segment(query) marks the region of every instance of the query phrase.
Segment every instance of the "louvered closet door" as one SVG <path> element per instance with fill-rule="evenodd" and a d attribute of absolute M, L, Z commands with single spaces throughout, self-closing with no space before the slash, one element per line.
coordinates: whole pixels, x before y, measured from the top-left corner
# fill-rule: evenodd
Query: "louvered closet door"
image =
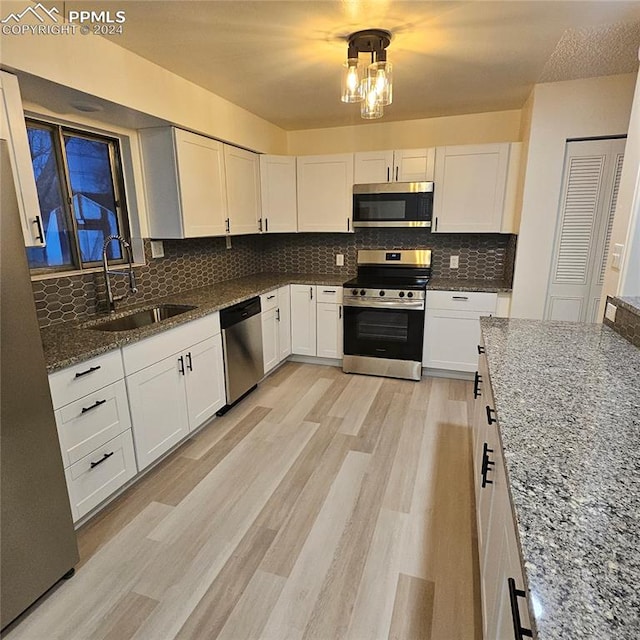
<path fill-rule="evenodd" d="M 600 140 L 572 142 L 567 143 L 553 265 L 548 293 L 545 318 L 553 320 L 563 320 L 585 322 L 596 322 L 612 225 L 614 216 L 625 143 L 624 139 Z"/>

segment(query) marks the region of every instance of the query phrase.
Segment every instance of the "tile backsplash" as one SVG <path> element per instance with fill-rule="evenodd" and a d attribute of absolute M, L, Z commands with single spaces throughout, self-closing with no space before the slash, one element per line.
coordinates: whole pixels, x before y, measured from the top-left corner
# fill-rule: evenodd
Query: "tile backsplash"
<path fill-rule="evenodd" d="M 120 307 L 154 301 L 160 297 L 234 278 L 262 272 L 309 273 L 324 273 L 351 277 L 356 271 L 357 250 L 363 248 L 432 248 L 432 276 L 467 279 L 505 280 L 511 285 L 516 243 L 516 235 L 488 234 L 437 234 L 415 229 L 361 229 L 352 234 L 276 234 L 232 237 L 232 249 L 226 249 L 225 238 L 210 238 L 164 241 L 165 257 L 152 259 L 149 241 L 145 241 L 146 265 L 135 269 L 139 292 L 121 303 Z M 102 272 L 65 276 L 31 282 L 40 326 L 86 318 L 102 310 L 105 298 L 104 278 Z M 124 276 L 116 276 L 112 279 L 115 296 L 127 292 L 127 283 Z M 450 255 L 459 255 L 459 269 L 449 269 Z M 344 267 L 336 266 L 334 256 L 339 253 L 344 255 Z"/>
<path fill-rule="evenodd" d="M 617 307 L 614 323 L 604 316 L 603 323 L 611 328 L 636 347 L 640 348 L 640 297 L 630 297 L 614 298 L 607 296 L 607 302 Z"/>

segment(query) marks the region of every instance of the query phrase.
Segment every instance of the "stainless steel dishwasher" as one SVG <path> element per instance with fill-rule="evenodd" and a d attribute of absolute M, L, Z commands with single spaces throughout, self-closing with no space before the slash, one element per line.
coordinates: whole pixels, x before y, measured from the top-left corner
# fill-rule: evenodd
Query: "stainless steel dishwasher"
<path fill-rule="evenodd" d="M 225 413 L 230 407 L 256 387 L 258 381 L 264 376 L 261 319 L 260 313 L 261 309 L 259 296 L 234 305 L 220 311 L 220 318 L 223 342 L 227 405 L 218 412 L 219 415 Z"/>

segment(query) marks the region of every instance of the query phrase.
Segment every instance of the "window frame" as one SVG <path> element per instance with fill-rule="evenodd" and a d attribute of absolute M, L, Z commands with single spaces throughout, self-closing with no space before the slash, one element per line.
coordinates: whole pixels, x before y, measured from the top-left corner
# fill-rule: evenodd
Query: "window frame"
<path fill-rule="evenodd" d="M 102 261 L 83 262 L 81 256 L 80 241 L 77 222 L 73 205 L 73 198 L 64 138 L 64 134 L 108 144 L 109 165 L 111 174 L 111 184 L 114 196 L 114 207 L 120 235 L 128 242 L 132 243 L 124 179 L 124 167 L 122 161 L 121 140 L 116 136 L 52 122 L 35 117 L 27 116 L 25 120 L 26 126 L 51 131 L 64 210 L 70 235 L 70 243 L 72 264 L 46 267 L 29 267 L 31 276 L 52 276 L 56 274 L 65 275 L 71 273 L 88 272 L 102 266 Z M 123 264 L 127 262 L 125 252 L 123 251 L 120 259 L 109 259 L 109 264 Z"/>

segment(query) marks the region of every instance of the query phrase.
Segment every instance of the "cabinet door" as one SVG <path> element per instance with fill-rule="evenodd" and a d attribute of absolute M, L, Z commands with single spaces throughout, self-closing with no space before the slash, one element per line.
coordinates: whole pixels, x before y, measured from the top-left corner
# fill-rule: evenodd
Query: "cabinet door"
<path fill-rule="evenodd" d="M 434 194 L 434 220 L 432 232 L 500 232 L 505 202 L 505 193 L 509 160 L 509 143 L 479 145 L 439 147 L 436 151 L 435 176 L 436 188 Z"/>
<path fill-rule="evenodd" d="M 259 156 L 254 153 L 228 145 L 224 145 L 224 151 L 226 182 L 227 187 L 228 223 L 230 235 L 253 234 L 259 232 L 260 203 L 260 189 Z"/>
<path fill-rule="evenodd" d="M 434 181 L 435 148 L 396 150 L 394 153 L 394 159 L 393 180 L 399 182 L 411 182 Z"/>
<path fill-rule="evenodd" d="M 342 305 L 325 303 L 319 303 L 317 306 L 317 356 L 337 359 L 341 359 L 343 354 L 342 335 Z"/>
<path fill-rule="evenodd" d="M 186 372 L 185 378 L 186 382 L 189 430 L 193 430 L 201 425 L 215 414 L 225 403 L 224 372 L 221 335 L 219 334 L 194 345 L 183 354 Z"/>
<path fill-rule="evenodd" d="M 145 468 L 188 434 L 188 416 L 183 368 L 176 354 L 158 362 L 126 378 L 131 414 L 136 456 L 140 470 Z"/>
<path fill-rule="evenodd" d="M 316 356 L 316 295 L 315 286 L 303 285 L 291 285 L 291 341 L 292 353 L 301 355 Z"/>
<path fill-rule="evenodd" d="M 261 315 L 263 350 L 263 366 L 265 374 L 275 367 L 280 362 L 279 353 L 279 334 L 278 307 L 263 311 Z"/>
<path fill-rule="evenodd" d="M 297 157 L 298 213 L 298 231 L 323 232 L 351 232 L 354 153 L 344 154 Z"/>
<path fill-rule="evenodd" d="M 476 370 L 477 362 L 477 345 L 480 339 L 479 313 L 474 311 L 457 311 L 437 309 L 432 310 L 428 309 L 426 314 L 423 359 L 423 366 L 427 367 L 458 371 L 472 372 Z"/>
<path fill-rule="evenodd" d="M 225 219 L 227 215 L 227 208 L 223 153 L 223 146 L 220 142 L 182 130 L 175 129 L 175 140 L 177 164 L 178 185 L 182 214 L 183 234 L 184 238 L 223 235 L 225 232 Z M 170 162 L 168 157 L 157 157 L 154 162 L 161 163 Z M 170 183 L 162 188 L 171 188 Z M 171 211 L 164 214 L 171 215 Z"/>
<path fill-rule="evenodd" d="M 45 245 L 44 232 L 40 230 L 41 221 L 39 203 L 36 186 L 18 81 L 15 75 L 0 71 L 0 138 L 7 141 L 8 149 L 17 198 L 25 246 L 30 247 L 40 247 Z"/>
<path fill-rule="evenodd" d="M 262 228 L 263 233 L 274 233 L 297 232 L 297 206 L 296 161 L 295 156 L 265 155 L 260 155 L 260 164 Z"/>
<path fill-rule="evenodd" d="M 392 180 L 393 172 L 393 151 L 374 151 L 372 152 L 356 152 L 354 160 L 354 184 L 364 184 L 388 182 Z"/>
<path fill-rule="evenodd" d="M 278 307 L 277 311 L 278 329 L 279 361 L 282 361 L 290 355 L 292 350 L 291 343 L 291 309 L 290 286 L 285 286 L 278 289 Z"/>

